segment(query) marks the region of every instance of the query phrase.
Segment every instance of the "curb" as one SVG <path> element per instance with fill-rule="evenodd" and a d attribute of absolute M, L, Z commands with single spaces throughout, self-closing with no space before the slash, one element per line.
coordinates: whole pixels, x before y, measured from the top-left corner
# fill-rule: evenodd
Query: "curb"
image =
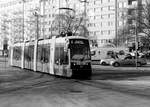
<path fill-rule="evenodd" d="M 114 69 L 110 70 L 111 69 L 97 69 L 93 68 L 93 73 L 100 73 L 107 74 L 112 73 L 110 74 L 114 73 L 114 74 L 118 73 L 116 74 L 120 73 L 124 74 L 125 73 L 130 73 L 128 74 L 135 73 L 150 73 L 150 70 L 146 70 L 136 69 L 138 70 L 134 69 L 135 70 L 131 69 L 133 70 L 129 69 L 131 70 L 125 70 L 117 69 L 119 70 Z"/>

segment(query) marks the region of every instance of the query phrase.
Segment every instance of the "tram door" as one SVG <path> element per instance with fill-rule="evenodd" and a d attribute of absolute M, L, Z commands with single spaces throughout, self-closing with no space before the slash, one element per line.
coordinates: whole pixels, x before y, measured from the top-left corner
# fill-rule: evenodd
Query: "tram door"
<path fill-rule="evenodd" d="M 38 44 L 37 53 L 37 71 L 39 71 L 49 73 L 50 68 L 49 65 L 50 51 L 50 44 L 49 43 L 47 44 Z"/>
<path fill-rule="evenodd" d="M 55 53 L 54 68 L 54 74 L 56 75 L 67 76 L 67 71 L 69 62 L 68 64 L 68 55 L 67 51 L 64 50 L 64 44 L 56 44 L 55 49 Z"/>
<path fill-rule="evenodd" d="M 44 72 L 49 73 L 50 69 L 50 65 L 49 67 L 50 61 L 49 62 L 50 56 L 50 44 L 48 43 L 49 44 L 44 44 L 44 46 L 42 48 L 42 53 L 41 57 L 42 55 L 41 62 L 43 67 L 42 70 Z"/>

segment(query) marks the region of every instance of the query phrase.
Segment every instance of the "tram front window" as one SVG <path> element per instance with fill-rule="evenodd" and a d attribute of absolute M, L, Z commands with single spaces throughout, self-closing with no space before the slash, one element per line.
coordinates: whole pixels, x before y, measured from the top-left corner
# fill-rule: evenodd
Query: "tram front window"
<path fill-rule="evenodd" d="M 88 40 L 78 39 L 74 39 L 70 40 L 70 48 L 71 60 L 80 60 L 81 61 L 86 60 L 90 60 L 90 51 L 89 44 Z"/>

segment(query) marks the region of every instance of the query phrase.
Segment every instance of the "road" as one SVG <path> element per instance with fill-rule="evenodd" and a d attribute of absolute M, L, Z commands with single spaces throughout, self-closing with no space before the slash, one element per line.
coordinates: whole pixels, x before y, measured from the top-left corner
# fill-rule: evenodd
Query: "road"
<path fill-rule="evenodd" d="M 60 78 L 46 74 L 26 70 L 22 70 L 18 68 L 13 67 L 9 67 L 5 59 L 0 58 L 0 107 L 149 107 L 150 103 L 150 90 L 149 92 L 150 84 L 150 76 L 138 75 L 124 76 L 124 74 L 118 74 L 119 76 L 113 74 L 105 75 L 98 74 L 99 78 L 93 74 L 92 80 L 82 80 L 70 79 Z"/>

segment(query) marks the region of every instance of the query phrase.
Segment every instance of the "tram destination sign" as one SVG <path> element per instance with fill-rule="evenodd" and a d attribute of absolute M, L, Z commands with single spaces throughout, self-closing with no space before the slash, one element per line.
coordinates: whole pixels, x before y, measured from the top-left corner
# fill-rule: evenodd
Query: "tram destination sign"
<path fill-rule="evenodd" d="M 70 43 L 73 44 L 85 44 L 85 40 L 81 40 L 77 39 L 79 40 L 71 40 Z"/>

